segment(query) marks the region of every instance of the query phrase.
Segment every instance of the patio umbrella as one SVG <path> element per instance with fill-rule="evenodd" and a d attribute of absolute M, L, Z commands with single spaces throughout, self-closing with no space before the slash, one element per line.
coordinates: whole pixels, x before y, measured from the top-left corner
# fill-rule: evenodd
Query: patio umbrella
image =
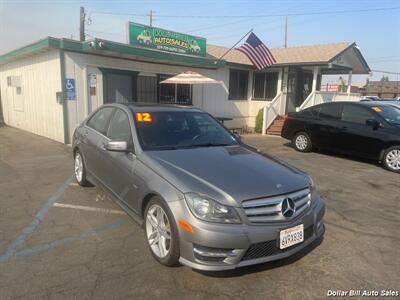
<path fill-rule="evenodd" d="M 203 85 L 202 88 L 202 107 L 203 109 L 204 93 L 204 84 L 221 84 L 221 85 L 228 94 L 228 91 L 223 81 L 218 81 L 214 79 L 207 77 L 196 72 L 191 71 L 187 71 L 182 73 L 181 73 L 165 80 L 161 81 L 160 84 L 191 84 L 189 85 L 199 84 Z"/>

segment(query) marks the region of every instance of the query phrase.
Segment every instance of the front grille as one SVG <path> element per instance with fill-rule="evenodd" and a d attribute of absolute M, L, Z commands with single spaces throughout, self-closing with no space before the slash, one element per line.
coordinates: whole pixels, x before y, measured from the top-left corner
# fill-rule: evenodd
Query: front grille
<path fill-rule="evenodd" d="M 271 197 L 259 199 L 251 200 L 247 200 L 242 202 L 242 206 L 244 210 L 248 220 L 252 223 L 263 223 L 279 221 L 283 221 L 294 218 L 299 215 L 303 212 L 309 207 L 310 203 L 311 196 L 309 187 L 301 190 L 287 194 Z M 282 202 L 286 199 L 291 199 L 295 205 L 295 209 L 293 214 L 289 218 L 285 217 L 282 213 Z"/>
<path fill-rule="evenodd" d="M 301 244 L 294 245 L 290 247 L 284 249 L 280 249 L 277 240 L 273 240 L 271 241 L 263 242 L 252 244 L 246 252 L 242 259 L 242 261 L 254 259 L 261 258 L 282 253 L 286 251 L 290 250 Z M 303 242 L 312 237 L 313 233 L 313 226 L 310 226 L 304 230 L 304 240 Z"/>

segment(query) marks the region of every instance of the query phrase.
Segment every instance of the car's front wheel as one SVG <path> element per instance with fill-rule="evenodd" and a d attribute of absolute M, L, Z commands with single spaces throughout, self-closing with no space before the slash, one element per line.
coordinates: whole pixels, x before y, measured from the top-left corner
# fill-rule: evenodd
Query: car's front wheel
<path fill-rule="evenodd" d="M 91 184 L 86 178 L 86 169 L 84 161 L 82 155 L 79 150 L 76 150 L 74 157 L 74 172 L 75 178 L 78 184 L 85 187 L 87 186 L 91 186 Z"/>
<path fill-rule="evenodd" d="M 312 143 L 310 138 L 308 134 L 304 132 L 298 132 L 294 137 L 292 141 L 293 145 L 297 151 L 304 152 L 310 152 L 312 149 Z"/>
<path fill-rule="evenodd" d="M 385 151 L 382 162 L 384 167 L 389 170 L 393 172 L 400 173 L 400 146 L 392 146 Z"/>
<path fill-rule="evenodd" d="M 168 266 L 175 266 L 179 264 L 180 251 L 179 248 L 179 234 L 173 216 L 165 202 L 158 197 L 153 197 L 148 204 L 145 213 L 145 231 L 148 244 L 153 257 L 162 264 Z"/>

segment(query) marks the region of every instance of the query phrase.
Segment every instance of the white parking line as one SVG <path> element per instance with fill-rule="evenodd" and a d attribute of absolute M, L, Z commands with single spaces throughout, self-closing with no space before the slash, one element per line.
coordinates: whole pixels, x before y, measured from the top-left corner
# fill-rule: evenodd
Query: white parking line
<path fill-rule="evenodd" d="M 73 186 L 79 186 L 79 184 L 74 182 L 72 182 L 68 185 Z"/>
<path fill-rule="evenodd" d="M 82 210 L 99 212 L 113 214 L 118 214 L 123 215 L 127 214 L 125 212 L 121 210 L 117 210 L 100 208 L 85 206 L 68 204 L 58 203 L 54 203 L 53 206 L 55 207 L 68 208 Z"/>

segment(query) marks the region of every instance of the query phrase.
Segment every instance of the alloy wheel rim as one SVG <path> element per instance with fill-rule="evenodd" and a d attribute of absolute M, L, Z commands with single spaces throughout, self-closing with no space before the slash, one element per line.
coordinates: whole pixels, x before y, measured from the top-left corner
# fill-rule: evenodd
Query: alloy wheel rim
<path fill-rule="evenodd" d="M 83 165 L 81 156 L 78 152 L 75 157 L 75 164 L 74 168 L 75 172 L 75 176 L 78 182 L 81 182 L 82 178 L 83 170 Z"/>
<path fill-rule="evenodd" d="M 386 162 L 389 167 L 394 170 L 400 170 L 400 150 L 398 149 L 392 149 L 386 156 Z"/>
<path fill-rule="evenodd" d="M 296 139 L 295 144 L 296 142 L 296 147 L 301 150 L 307 149 L 306 148 L 308 143 L 307 138 L 303 135 L 299 135 Z"/>
<path fill-rule="evenodd" d="M 154 204 L 148 210 L 146 217 L 146 231 L 148 242 L 152 251 L 157 257 L 161 258 L 165 257 L 169 254 L 171 246 L 171 230 L 169 221 L 167 216 L 165 212 L 161 206 Z"/>

